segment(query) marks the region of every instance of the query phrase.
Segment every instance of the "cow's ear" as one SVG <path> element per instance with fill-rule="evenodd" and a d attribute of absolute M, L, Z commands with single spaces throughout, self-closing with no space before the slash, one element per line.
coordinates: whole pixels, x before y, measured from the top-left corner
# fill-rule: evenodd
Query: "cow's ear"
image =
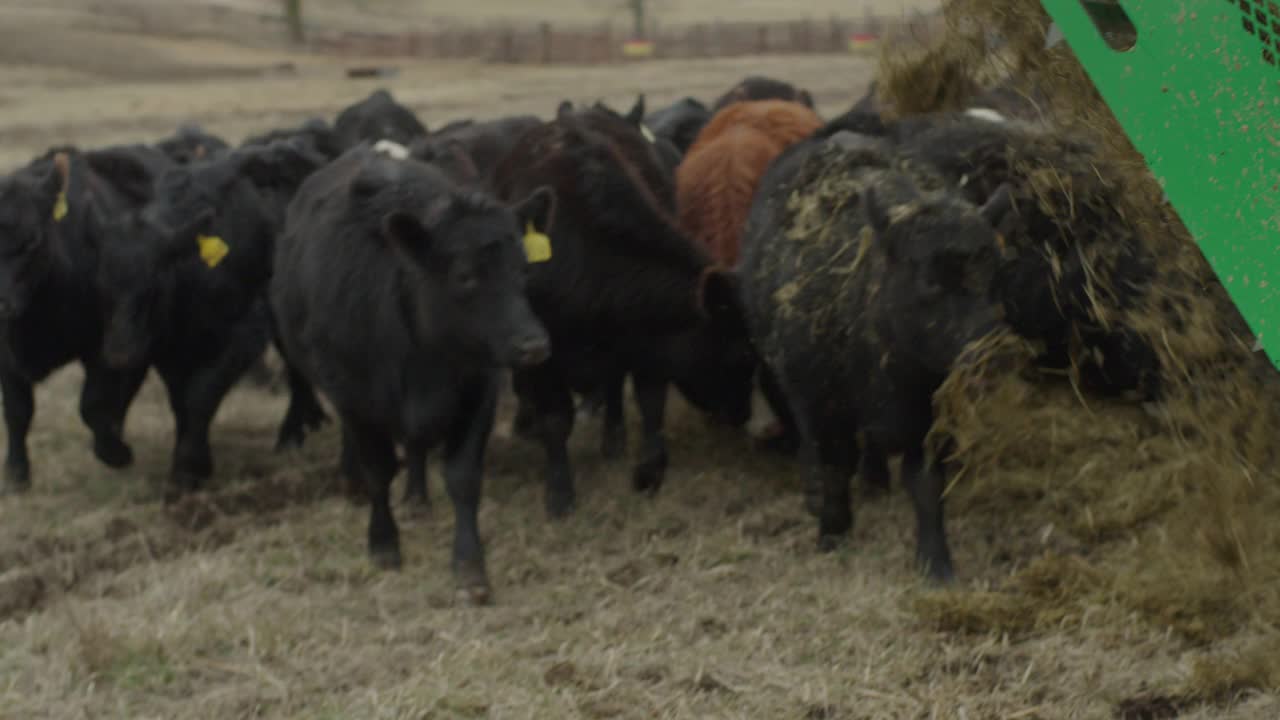
<path fill-rule="evenodd" d="M 68 199 L 66 195 L 70 174 L 70 160 L 66 152 L 59 152 L 54 157 L 51 167 L 35 181 L 34 185 L 30 186 L 34 191 L 37 209 L 42 218 L 51 218 L 55 221 L 60 221 L 68 211 Z"/>
<path fill-rule="evenodd" d="M 539 186 L 532 193 L 512 207 L 522 232 L 530 230 L 546 235 L 550 233 L 554 216 L 556 197 L 550 186 Z"/>
<path fill-rule="evenodd" d="M 731 270 L 712 266 L 704 270 L 699 280 L 697 294 L 697 306 L 703 316 L 714 323 L 738 325 L 742 322 L 743 316 L 739 276 Z"/>
<path fill-rule="evenodd" d="M 565 118 L 573 113 L 574 109 L 572 102 L 565 100 L 558 105 L 556 114 L 558 119 L 562 119 Z"/>
<path fill-rule="evenodd" d="M 442 195 L 433 199 L 427 206 L 421 217 L 412 213 L 401 211 L 394 211 L 385 215 L 381 222 L 381 233 L 391 250 L 402 260 L 423 268 L 428 267 L 430 258 L 434 248 L 437 231 L 452 206 L 452 198 L 447 195 Z"/>
<path fill-rule="evenodd" d="M 432 242 L 431 233 L 415 215 L 400 211 L 395 211 L 384 216 L 381 225 L 382 236 L 388 245 L 401 260 L 413 265 L 425 266 Z"/>
<path fill-rule="evenodd" d="M 168 262 L 177 261 L 191 254 L 199 253 L 212 268 L 230 248 L 222 239 L 209 235 L 215 214 L 213 208 L 202 204 L 197 210 L 186 217 L 178 224 L 173 226 L 161 226 L 157 224 L 156 228 L 165 237 L 163 261 Z M 215 253 L 219 256 L 206 256 L 206 253 Z"/>
<path fill-rule="evenodd" d="M 445 141 L 444 146 L 460 171 L 465 175 L 467 180 L 474 182 L 480 179 L 481 173 L 466 145 L 457 139 L 452 138 Z"/>
<path fill-rule="evenodd" d="M 638 127 L 643 119 L 645 114 L 645 95 L 640 93 L 632 107 L 624 118 L 631 124 Z"/>
<path fill-rule="evenodd" d="M 1000 184 L 979 210 L 979 214 L 993 227 L 999 227 L 1005 215 L 1012 209 L 1013 203 L 1012 188 L 1008 182 Z"/>

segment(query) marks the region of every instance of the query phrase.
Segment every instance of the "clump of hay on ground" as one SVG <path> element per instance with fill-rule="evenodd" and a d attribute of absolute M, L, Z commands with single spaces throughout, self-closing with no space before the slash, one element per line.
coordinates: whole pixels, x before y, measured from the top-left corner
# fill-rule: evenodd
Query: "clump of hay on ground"
<path fill-rule="evenodd" d="M 1053 521 L 1087 544 L 1088 550 L 1073 563 L 1031 564 L 994 591 L 947 593 L 921 602 L 921 617 L 945 629 L 1030 631 L 1086 602 L 1135 612 L 1205 648 L 1186 688 L 1187 695 L 1215 701 L 1244 688 L 1280 688 L 1280 653 L 1276 652 L 1280 614 L 1280 499 L 1275 447 L 1280 428 L 1278 379 L 1185 227 L 1162 201 L 1163 193 L 1066 44 L 1044 49 L 1049 19 L 1036 0 L 951 0 L 944 6 L 949 31 L 928 48 L 892 42 L 883 55 L 880 94 L 898 115 L 956 109 L 999 77 L 1045 97 L 1045 119 L 1055 130 L 1084 137 L 1094 144 L 1097 172 L 1124 189 L 1109 201 L 1154 265 L 1152 277 L 1127 305 L 1102 292 L 1093 299 L 1098 315 L 1150 342 L 1161 363 L 1162 400 L 1153 406 L 1088 396 L 1066 378 L 1005 372 L 997 382 L 965 369 L 982 365 L 972 357 L 938 393 L 939 427 L 954 436 L 959 512 L 1019 513 L 1020 522 Z M 1064 190 L 1046 182 L 1044 209 L 1060 208 Z M 1244 651 L 1222 650 L 1241 637 L 1252 639 Z M 1004 39 L 999 49 L 990 46 L 994 35 Z"/>

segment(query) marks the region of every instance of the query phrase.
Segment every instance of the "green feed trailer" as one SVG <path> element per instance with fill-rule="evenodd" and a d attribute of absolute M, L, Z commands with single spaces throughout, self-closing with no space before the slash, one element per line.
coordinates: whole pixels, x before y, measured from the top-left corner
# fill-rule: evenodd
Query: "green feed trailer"
<path fill-rule="evenodd" d="M 1040 0 L 1132 141 L 1164 188 L 1170 202 L 1193 236 L 1271 361 L 1280 368 L 1280 184 L 1280 0 Z"/>

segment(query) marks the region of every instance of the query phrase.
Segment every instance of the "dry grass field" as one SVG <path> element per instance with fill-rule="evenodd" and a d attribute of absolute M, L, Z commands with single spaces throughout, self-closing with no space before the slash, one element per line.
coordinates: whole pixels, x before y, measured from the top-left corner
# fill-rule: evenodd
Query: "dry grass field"
<path fill-rule="evenodd" d="M 1103 542 L 1057 518 L 1058 509 L 1079 499 L 1047 476 L 1037 491 L 978 496 L 960 485 L 949 507 L 949 531 L 965 603 L 944 603 L 910 571 L 915 522 L 904 493 L 861 503 L 851 544 L 830 555 L 815 551 L 816 525 L 803 510 L 795 465 L 753 452 L 741 435 L 707 427 L 678 401 L 668 411 L 672 469 L 659 497 L 641 500 L 628 489 L 626 466 L 599 460 L 597 422 L 580 421 L 572 448 L 579 471 L 579 511 L 555 524 L 543 516 L 540 451 L 509 434 L 510 407 L 504 407 L 490 450 L 481 519 L 496 603 L 481 609 L 453 607 L 448 558 L 453 516 L 433 468 L 430 514 L 399 513 L 406 568 L 393 573 L 372 570 L 365 556 L 366 509 L 350 506 L 336 491 L 337 432 L 331 424 L 296 454 L 271 451 L 285 398 L 245 383 L 228 398 L 213 430 L 217 474 L 207 492 L 167 507 L 160 502 L 172 439 L 172 423 L 160 383 L 150 380 L 129 415 L 126 434 L 138 457 L 132 469 L 111 472 L 93 459 L 76 407 L 82 373 L 70 367 L 39 388 L 31 443 L 35 487 L 28 496 L 0 498 L 0 719 L 103 718 L 668 718 L 835 719 L 1280 718 L 1280 696 L 1225 683 L 1209 704 L 1182 698 L 1189 684 L 1205 682 L 1202 658 L 1249 650 L 1250 633 L 1197 640 L 1113 597 L 1092 594 L 1055 614 L 1034 614 L 1037 601 L 1054 593 L 1029 581 L 1039 569 L 1089 562 Z M 194 120 L 229 138 L 338 111 L 379 84 L 345 79 L 338 61 L 219 44 L 19 22 L 20 14 L 0 17 L 0 167 L 11 168 L 55 143 L 100 144 L 151 140 Z M 749 72 L 775 75 L 809 87 L 829 115 L 862 93 L 874 67 L 854 57 L 805 57 L 573 68 L 514 68 L 475 64 L 408 65 L 385 85 L 433 126 L 459 117 L 531 112 L 549 116 L 561 98 L 626 105 L 642 90 L 657 104 L 688 94 L 709 98 Z M 1030 622 L 993 623 L 983 599 L 1031 616 Z M 774 8 L 790 3 L 670 1 L 673 6 Z M 1125 555 L 1140 541 L 1121 530 L 1104 539 L 1108 553 Z M 288 59 L 298 64 L 295 75 L 262 76 L 255 71 Z M 1060 467 L 1054 479 L 1108 472 L 1108 468 Z M 1098 435 L 1080 442 L 1123 442 Z"/>

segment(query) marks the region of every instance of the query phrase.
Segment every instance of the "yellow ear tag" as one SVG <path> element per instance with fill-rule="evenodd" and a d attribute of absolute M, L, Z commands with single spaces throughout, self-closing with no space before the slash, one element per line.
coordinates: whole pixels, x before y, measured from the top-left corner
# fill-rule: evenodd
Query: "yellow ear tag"
<path fill-rule="evenodd" d="M 550 260 L 552 256 L 551 241 L 547 235 L 536 230 L 531 223 L 527 223 L 523 241 L 528 263 L 538 263 Z"/>
<path fill-rule="evenodd" d="M 640 129 L 642 134 L 648 142 L 652 144 L 656 142 L 656 138 L 651 130 L 647 126 L 642 123 L 640 125 Z"/>
<path fill-rule="evenodd" d="M 201 258 L 209 268 L 215 267 L 229 253 L 229 246 L 218 236 L 197 235 L 197 241 Z"/>
<path fill-rule="evenodd" d="M 68 213 L 68 204 L 65 191 L 60 191 L 56 198 L 52 213 L 53 221 L 60 222 Z"/>

